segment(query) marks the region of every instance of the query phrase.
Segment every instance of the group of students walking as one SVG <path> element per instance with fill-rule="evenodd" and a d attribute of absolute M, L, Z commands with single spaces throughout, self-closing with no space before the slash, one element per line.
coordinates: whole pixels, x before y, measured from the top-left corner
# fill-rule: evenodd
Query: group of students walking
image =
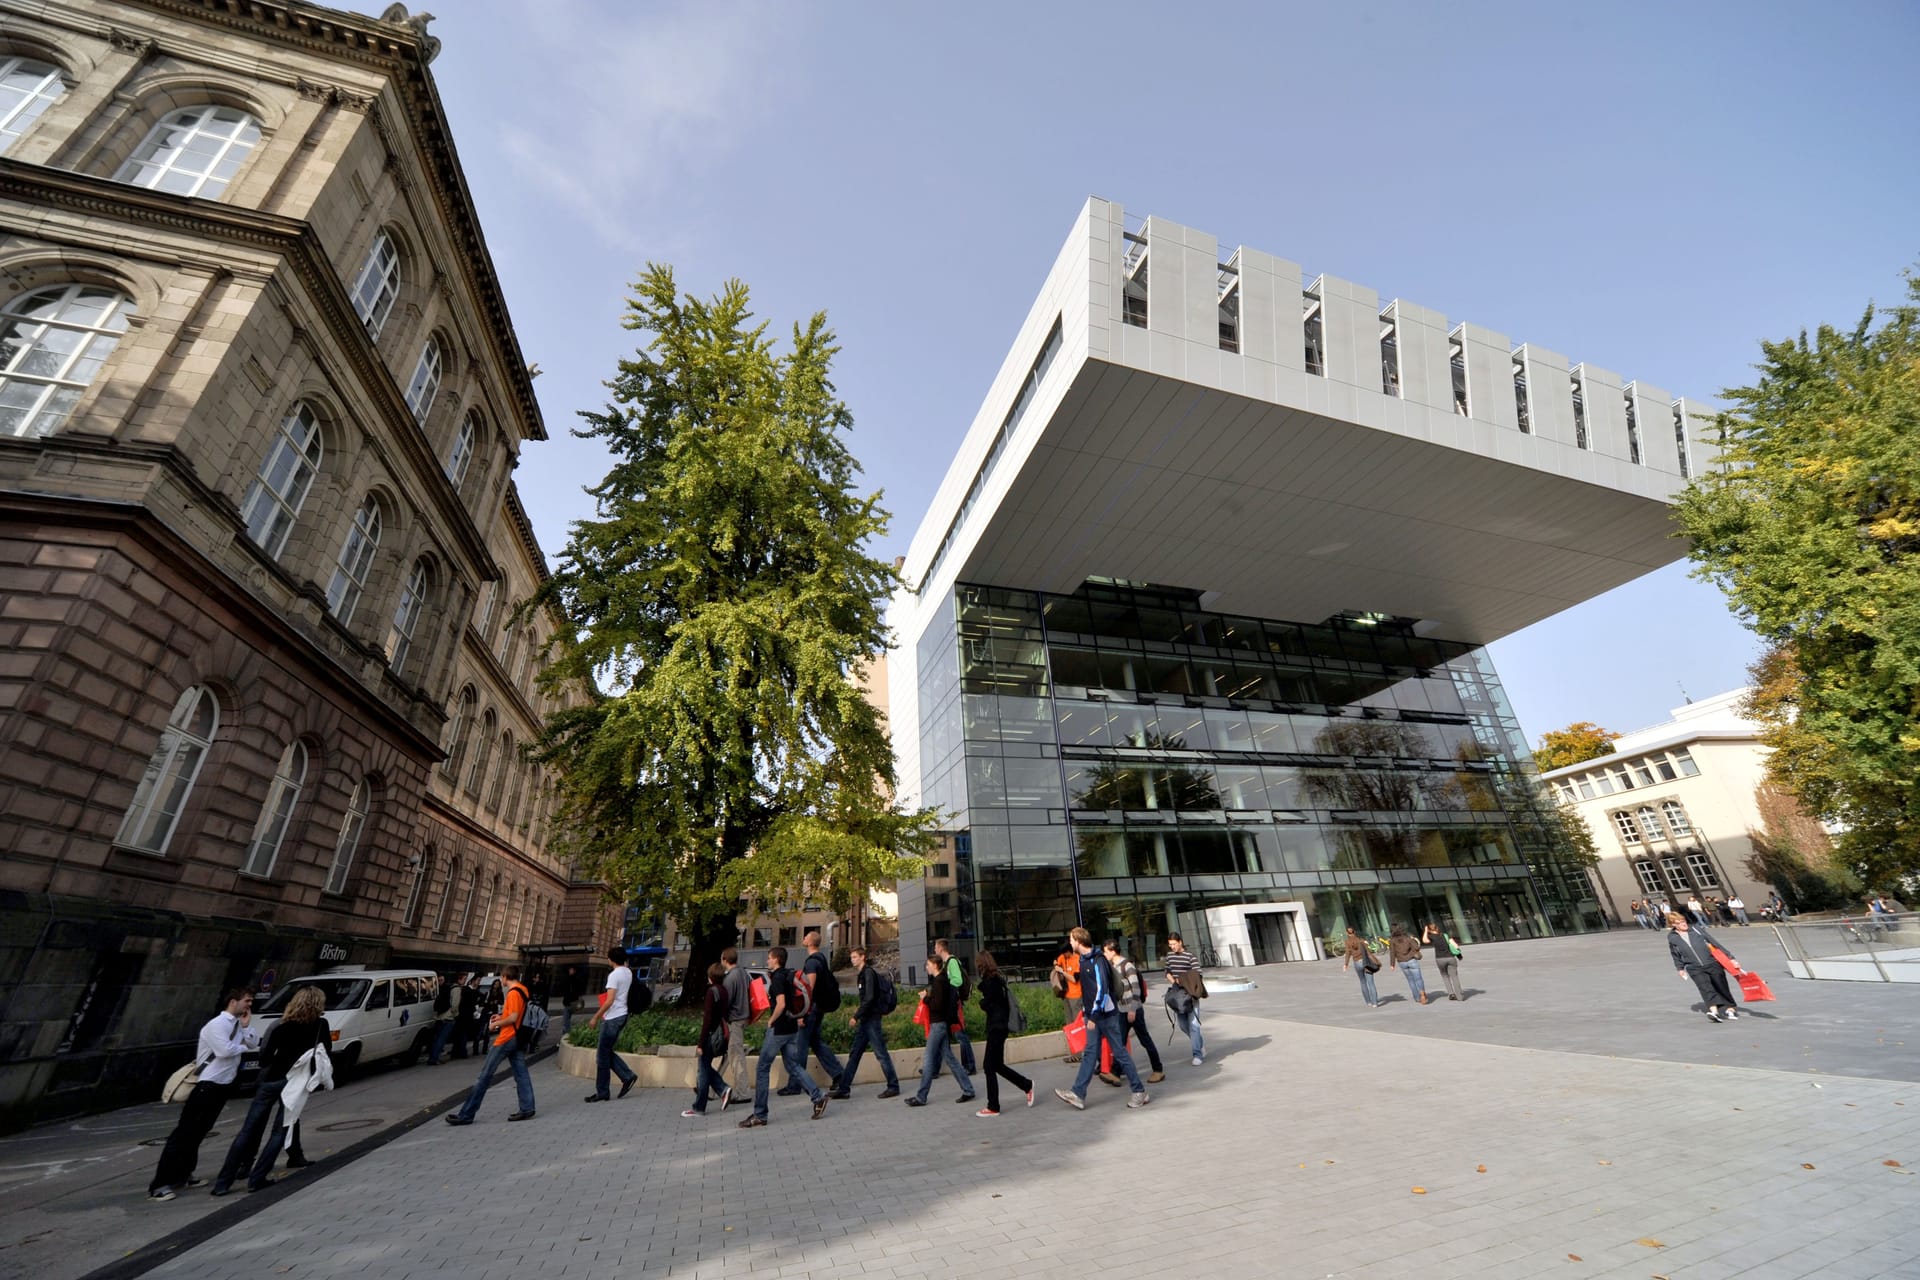
<path fill-rule="evenodd" d="M 1412 934 L 1405 923 L 1393 922 L 1387 942 L 1388 959 L 1404 975 L 1411 997 L 1421 1004 L 1430 1003 L 1420 959 L 1422 947 L 1430 947 L 1450 1000 L 1456 1002 L 1466 997 L 1459 979 L 1459 966 L 1464 953 L 1458 941 L 1442 924 L 1427 922 L 1418 936 Z M 1371 1008 L 1379 1006 L 1381 1002 L 1374 979 L 1381 966 L 1372 945 L 1350 925 L 1346 930 L 1343 970 L 1357 970 L 1364 1003 Z"/>

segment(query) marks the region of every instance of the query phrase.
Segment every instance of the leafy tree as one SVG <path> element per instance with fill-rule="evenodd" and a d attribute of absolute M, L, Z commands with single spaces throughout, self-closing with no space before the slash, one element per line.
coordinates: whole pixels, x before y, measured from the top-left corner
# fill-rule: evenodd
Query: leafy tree
<path fill-rule="evenodd" d="M 1750 711 L 1765 727 L 1771 776 L 1793 790 L 1809 813 L 1844 824 L 1839 856 L 1869 884 L 1883 884 L 1920 869 L 1920 546 L 1920 279 L 1909 274 L 1907 304 L 1866 313 L 1851 331 L 1822 326 L 1812 339 L 1764 343 L 1755 385 L 1725 392 L 1734 407 L 1717 419 L 1723 463 L 1694 479 L 1676 510 L 1694 545 L 1695 575 L 1717 584 L 1767 648 L 1755 666 Z"/>
<path fill-rule="evenodd" d="M 1613 744 L 1621 735 L 1584 720 L 1568 725 L 1563 729 L 1545 733 L 1533 754 L 1537 767 L 1544 772 L 1614 753 Z"/>
<path fill-rule="evenodd" d="M 785 353 L 752 320 L 746 286 L 735 280 L 710 300 L 679 295 L 670 268 L 650 265 L 630 298 L 625 327 L 649 336 L 608 385 L 612 400 L 574 433 L 604 443 L 616 461 L 591 493 L 597 517 L 576 522 L 554 575 L 526 609 L 555 603 L 569 621 L 549 649 L 542 683 L 594 682 L 613 692 L 552 716 L 536 754 L 562 765 L 562 819 L 577 866 L 672 915 L 692 938 L 689 972 L 701 972 L 734 940 L 741 903 L 823 900 L 844 911 L 868 886 L 919 873 L 936 815 L 902 811 L 892 802 L 893 760 L 885 726 L 858 679 L 888 644 L 881 608 L 898 575 L 863 549 L 887 524 L 877 496 L 853 493 L 858 466 L 842 442 L 852 419 L 828 377 L 836 346 L 822 313 L 795 327 Z"/>

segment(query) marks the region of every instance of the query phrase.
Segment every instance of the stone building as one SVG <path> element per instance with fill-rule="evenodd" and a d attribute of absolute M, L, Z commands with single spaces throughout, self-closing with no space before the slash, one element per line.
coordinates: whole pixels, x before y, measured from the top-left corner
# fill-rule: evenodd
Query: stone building
<path fill-rule="evenodd" d="M 510 479 L 520 447 L 545 438 L 540 411 L 427 64 L 439 45 L 397 5 L 378 20 L 303 3 L 58 0 L 0 7 L 0 1124 L 137 1099 L 178 1064 L 222 987 L 288 977 L 336 962 L 498 965 L 553 941 L 561 919 L 586 933 L 609 922 L 551 852 L 542 779 L 518 755 L 542 711 L 527 664 L 537 634 L 502 624 L 546 569 Z"/>

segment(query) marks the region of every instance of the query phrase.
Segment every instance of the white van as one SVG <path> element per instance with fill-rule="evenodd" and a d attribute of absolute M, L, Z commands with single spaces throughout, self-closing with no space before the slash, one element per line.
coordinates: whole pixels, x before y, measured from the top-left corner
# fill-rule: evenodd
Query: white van
<path fill-rule="evenodd" d="M 254 1011 L 255 1024 L 262 1043 L 297 991 L 307 987 L 319 987 L 326 1000 L 324 1016 L 330 1026 L 335 1069 L 347 1069 L 365 1063 L 402 1055 L 408 1065 L 430 1046 L 435 1030 L 433 1005 L 438 976 L 430 970 L 368 970 L 361 966 L 345 966 L 290 980 Z"/>

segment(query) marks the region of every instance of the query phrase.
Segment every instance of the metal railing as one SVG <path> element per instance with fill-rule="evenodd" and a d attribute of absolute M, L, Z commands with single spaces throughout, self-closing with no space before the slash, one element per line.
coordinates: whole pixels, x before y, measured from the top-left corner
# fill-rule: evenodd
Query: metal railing
<path fill-rule="evenodd" d="M 1813 921 L 1799 920 L 1772 925 L 1787 958 L 1789 971 L 1794 977 L 1827 980 L 1920 983 L 1920 912 L 1885 915 L 1863 915 Z"/>

